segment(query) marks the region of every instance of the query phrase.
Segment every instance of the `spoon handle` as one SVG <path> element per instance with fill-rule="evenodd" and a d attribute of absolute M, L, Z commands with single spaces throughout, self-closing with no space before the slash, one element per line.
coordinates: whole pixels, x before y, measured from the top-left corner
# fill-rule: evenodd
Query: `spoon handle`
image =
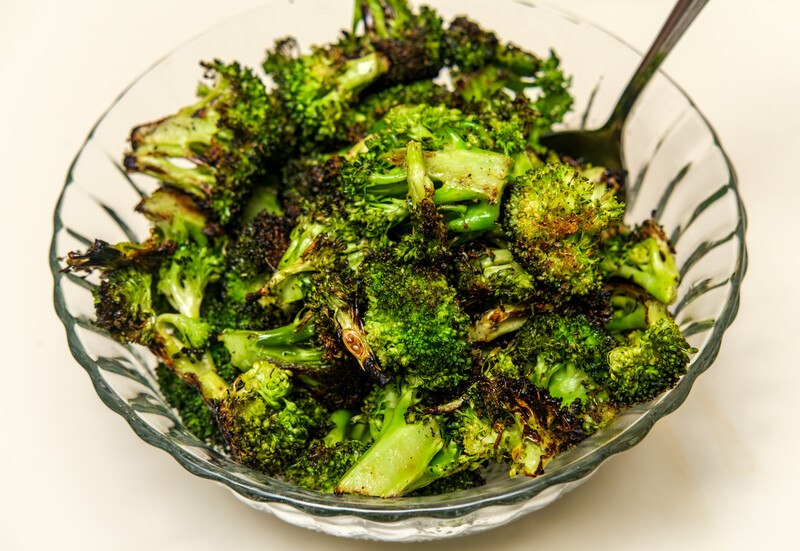
<path fill-rule="evenodd" d="M 622 93 L 605 127 L 612 128 L 617 131 L 621 131 L 623 123 L 635 102 L 655 72 L 702 9 L 707 4 L 708 0 L 678 0 L 672 10 L 670 14 Z"/>

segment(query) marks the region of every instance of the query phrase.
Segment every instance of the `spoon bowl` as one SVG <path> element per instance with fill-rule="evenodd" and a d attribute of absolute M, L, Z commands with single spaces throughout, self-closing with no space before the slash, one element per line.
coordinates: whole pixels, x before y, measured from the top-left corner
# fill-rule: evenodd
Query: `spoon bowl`
<path fill-rule="evenodd" d="M 622 93 L 609 119 L 601 128 L 594 130 L 576 130 L 553 133 L 542 137 L 541 143 L 550 149 L 567 156 L 579 162 L 602 166 L 614 171 L 626 170 L 622 145 L 622 132 L 630 112 L 641 93 L 647 86 L 661 64 L 709 0 L 678 0 L 667 19 Z"/>

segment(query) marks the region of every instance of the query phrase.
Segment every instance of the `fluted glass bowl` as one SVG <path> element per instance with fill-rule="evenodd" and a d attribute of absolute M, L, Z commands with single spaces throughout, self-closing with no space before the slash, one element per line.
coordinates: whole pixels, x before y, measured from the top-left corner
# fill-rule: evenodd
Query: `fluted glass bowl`
<path fill-rule="evenodd" d="M 242 501 L 294 524 L 342 536 L 388 540 L 423 540 L 471 533 L 494 527 L 547 505 L 590 475 L 605 459 L 640 442 L 656 421 L 682 404 L 697 377 L 714 362 L 724 332 L 736 315 L 741 281 L 746 268 L 745 217 L 732 167 L 708 122 L 679 87 L 663 73 L 657 74 L 634 110 L 625 131 L 624 142 L 629 171 L 628 222 L 643 221 L 653 211 L 676 245 L 682 280 L 674 313 L 689 342 L 698 349 L 686 374 L 675 388 L 650 402 L 622 412 L 611 425 L 553 460 L 540 478 L 492 476 L 484 487 L 439 496 L 388 499 L 328 495 L 300 489 L 242 466 L 188 432 L 160 394 L 153 373 L 156 361 L 147 349 L 119 344 L 93 325 L 93 291 L 97 277 L 60 273 L 60 257 L 72 250 L 86 248 L 96 236 L 110 242 L 143 239 L 149 223 L 132 209 L 142 196 L 157 187 L 148 177 L 126 174 L 120 162 L 132 126 L 155 119 L 191 102 L 201 73 L 197 61 L 221 57 L 257 67 L 265 49 L 277 38 L 292 33 L 304 46 L 331 41 L 349 23 L 352 2 L 313 0 L 273 0 L 256 10 L 226 22 L 170 53 L 129 86 L 98 121 L 71 166 L 56 210 L 50 260 L 55 283 L 55 307 L 65 326 L 72 354 L 88 372 L 102 401 L 123 417 L 143 440 L 166 451 L 191 473 L 225 484 Z M 622 41 L 587 23 L 549 7 L 514 1 L 451 0 L 429 2 L 448 19 L 457 14 L 467 14 L 506 40 L 542 54 L 552 47 L 560 54 L 565 71 L 573 76 L 574 110 L 565 122 L 565 127 L 596 127 L 603 123 L 641 56 Z"/>

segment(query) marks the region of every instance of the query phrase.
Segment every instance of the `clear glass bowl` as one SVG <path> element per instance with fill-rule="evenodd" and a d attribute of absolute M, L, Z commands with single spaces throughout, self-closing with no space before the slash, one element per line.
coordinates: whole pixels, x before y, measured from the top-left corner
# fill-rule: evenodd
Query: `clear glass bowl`
<path fill-rule="evenodd" d="M 696 378 L 711 365 L 719 350 L 723 333 L 736 316 L 741 280 L 746 269 L 745 216 L 732 167 L 709 124 L 683 91 L 663 73 L 657 74 L 632 114 L 623 139 L 630 172 L 629 221 L 642 221 L 654 210 L 676 245 L 683 278 L 674 312 L 690 343 L 698 349 L 687 372 L 676 387 L 653 401 L 623 412 L 613 424 L 552 461 L 544 475 L 537 478 L 495 476 L 483 487 L 440 496 L 388 499 L 328 495 L 306 491 L 239 465 L 189 433 L 160 395 L 153 373 L 156 362 L 146 349 L 118 344 L 94 326 L 92 290 L 97 278 L 60 273 L 60 255 L 87 247 L 95 236 L 111 242 L 145 237 L 149 224 L 132 210 L 142 194 L 155 189 L 150 178 L 127 175 L 119 163 L 132 126 L 156 118 L 190 102 L 201 73 L 197 61 L 210 58 L 236 59 L 255 68 L 274 39 L 291 33 L 305 46 L 335 39 L 340 29 L 349 25 L 351 3 L 314 0 L 276 0 L 207 32 L 162 59 L 121 94 L 96 124 L 71 166 L 56 210 L 50 259 L 55 285 L 55 307 L 66 329 L 71 352 L 89 374 L 102 401 L 123 417 L 143 440 L 168 452 L 191 473 L 225 484 L 241 501 L 297 525 L 347 537 L 405 541 L 438 538 L 476 532 L 500 525 L 546 505 L 584 480 L 608 457 L 631 447 L 644 437 L 656 421 L 682 404 Z M 477 0 L 429 1 L 447 17 L 466 13 L 505 39 L 542 54 L 552 47 L 561 55 L 564 69 L 574 77 L 575 110 L 564 123 L 568 127 L 595 127 L 603 123 L 641 56 L 623 42 L 585 22 L 548 7 L 507 0 L 501 4 Z"/>

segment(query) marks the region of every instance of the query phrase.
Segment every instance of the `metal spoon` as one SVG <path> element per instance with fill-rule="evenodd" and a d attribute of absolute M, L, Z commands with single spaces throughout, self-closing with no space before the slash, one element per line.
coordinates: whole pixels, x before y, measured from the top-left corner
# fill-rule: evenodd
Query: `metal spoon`
<path fill-rule="evenodd" d="M 622 93 L 608 121 L 600 129 L 556 132 L 542 137 L 540 143 L 562 155 L 567 155 L 580 162 L 588 162 L 618 171 L 626 168 L 621 145 L 622 133 L 627 117 L 636 101 L 658 68 L 707 2 L 709 0 L 678 0 L 654 41 Z"/>

